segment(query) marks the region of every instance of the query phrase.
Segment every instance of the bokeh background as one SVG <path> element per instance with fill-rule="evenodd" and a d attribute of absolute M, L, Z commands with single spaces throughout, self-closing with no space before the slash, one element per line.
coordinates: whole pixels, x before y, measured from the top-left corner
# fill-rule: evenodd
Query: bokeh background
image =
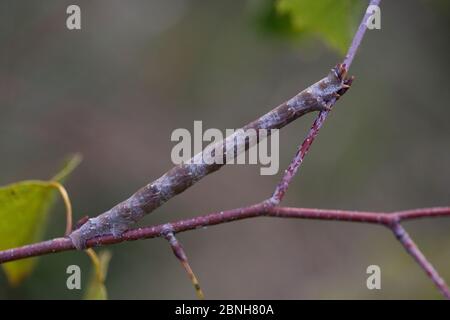
<path fill-rule="evenodd" d="M 260 23 L 268 1 L 120 0 L 75 1 L 82 9 L 82 31 L 70 31 L 65 28 L 66 7 L 74 1 L 4 1 L 0 2 L 0 185 L 31 178 L 50 178 L 69 153 L 80 152 L 85 159 L 67 183 L 77 218 L 101 213 L 171 168 L 172 130 L 179 128 L 193 129 L 193 120 L 202 120 L 205 128 L 237 128 L 261 115 L 323 76 L 342 57 L 319 40 L 303 42 L 272 35 Z M 447 1 L 400 0 L 382 2 L 382 30 L 368 32 L 351 70 L 357 78 L 351 90 L 337 105 L 312 148 L 288 193 L 284 204 L 292 206 L 388 211 L 429 206 L 449 205 L 450 163 L 449 25 L 450 9 Z M 314 299 L 441 298 L 433 284 L 387 229 L 377 226 L 350 223 L 260 218 L 222 225 L 178 235 L 208 298 Z M 111 246 L 113 255 L 107 281 L 110 299 L 195 299 L 195 293 L 183 270 L 164 240 L 155 239 Z M 203 180 L 144 219 L 142 226 L 255 203 L 269 196 L 280 176 L 260 176 L 258 165 L 227 166 Z M 79 299 L 83 292 L 66 290 L 66 267 L 71 263 L 81 265 L 85 285 L 91 268 L 87 256 L 79 251 L 43 256 L 31 277 L 18 288 L 9 288 L 4 274 L 0 274 L 0 298 L 39 299 L 48 298 Z M 435 219 L 406 223 L 406 228 L 443 276 L 450 282 L 450 219 Z M 315 117 L 308 114 L 280 132 L 280 171 L 287 165 Z M 64 229 L 64 207 L 59 203 L 52 213 L 46 237 L 60 236 Z M 369 291 L 366 287 L 366 267 L 372 264 L 380 265 L 382 273 L 382 290 Z"/>

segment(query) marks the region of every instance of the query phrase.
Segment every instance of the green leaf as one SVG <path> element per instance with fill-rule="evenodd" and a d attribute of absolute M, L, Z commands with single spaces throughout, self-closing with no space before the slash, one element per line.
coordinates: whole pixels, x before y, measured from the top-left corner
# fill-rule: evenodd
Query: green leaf
<path fill-rule="evenodd" d="M 49 212 L 53 205 L 55 197 L 58 193 L 52 181 L 62 182 L 80 162 L 81 156 L 75 155 L 68 161 L 60 172 L 56 175 L 55 180 L 49 181 L 29 180 L 8 185 L 0 188 L 0 250 L 13 248 L 42 240 Z M 31 273 L 37 260 L 35 257 L 23 260 L 2 264 L 8 280 L 12 286 L 17 286 Z"/>
<path fill-rule="evenodd" d="M 87 289 L 84 296 L 84 300 L 107 300 L 107 291 L 104 283 L 106 278 L 108 269 L 109 263 L 111 259 L 111 253 L 107 250 L 100 252 L 98 257 L 92 249 L 89 255 L 93 263 L 94 268 L 90 277 Z"/>
<path fill-rule="evenodd" d="M 358 0 L 278 0 L 275 4 L 277 13 L 282 17 L 289 19 L 292 29 L 296 32 L 302 35 L 309 34 L 318 36 L 333 48 L 337 49 L 340 53 L 344 53 L 349 45 L 358 21 L 356 13 L 360 13 L 362 3 Z"/>

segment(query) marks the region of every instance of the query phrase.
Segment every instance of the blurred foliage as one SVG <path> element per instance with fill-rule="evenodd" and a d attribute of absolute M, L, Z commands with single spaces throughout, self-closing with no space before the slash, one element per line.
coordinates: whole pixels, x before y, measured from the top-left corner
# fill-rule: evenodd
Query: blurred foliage
<path fill-rule="evenodd" d="M 73 171 L 80 161 L 80 157 L 75 155 L 65 164 L 63 168 L 54 178 L 49 181 L 43 181 L 33 180 L 14 183 L 0 188 L 0 250 L 22 246 L 31 243 L 41 240 L 45 230 L 48 214 L 53 205 L 57 189 L 54 182 L 62 183 L 67 176 Z M 16 286 L 32 272 L 36 262 L 36 258 L 32 258 L 9 263 L 1 264 L 11 285 Z"/>
<path fill-rule="evenodd" d="M 92 261 L 94 268 L 91 275 L 84 297 L 85 300 L 104 300 L 108 299 L 107 290 L 104 283 L 106 278 L 109 264 L 112 256 L 111 252 L 106 250 L 101 252 L 97 255 L 93 249 L 88 249 L 87 253 L 90 257 Z"/>
<path fill-rule="evenodd" d="M 437 10 L 439 10 L 439 14 L 446 15 L 446 16 L 450 15 L 450 1 L 446 0 L 425 0 L 423 1 L 427 4 L 426 5 L 436 9 Z"/>
<path fill-rule="evenodd" d="M 349 44 L 357 23 L 360 19 L 359 14 L 362 8 L 362 1 L 354 0 L 344 0 L 340 1 L 330 0 L 317 0 L 313 1 L 305 0 L 273 0 L 268 2 L 264 8 L 262 16 L 263 25 L 267 31 L 286 37 L 294 39 L 303 39 L 309 36 L 316 36 L 322 39 L 326 44 L 344 54 Z"/>

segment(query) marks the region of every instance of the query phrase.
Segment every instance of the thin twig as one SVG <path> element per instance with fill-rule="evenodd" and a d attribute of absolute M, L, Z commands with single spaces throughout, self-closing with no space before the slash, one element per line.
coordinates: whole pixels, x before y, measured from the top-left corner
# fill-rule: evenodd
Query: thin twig
<path fill-rule="evenodd" d="M 198 280 L 190 265 L 186 254 L 183 247 L 174 234 L 172 224 L 166 224 L 162 231 L 161 236 L 165 238 L 169 243 L 175 256 L 180 262 L 185 270 L 193 285 L 197 295 L 199 299 L 204 300 L 204 294 L 201 288 Z"/>
<path fill-rule="evenodd" d="M 450 291 L 445 281 L 438 273 L 430 262 L 426 258 L 403 227 L 400 224 L 396 223 L 392 225 L 392 230 L 396 237 L 406 250 L 415 260 L 425 272 L 428 276 L 433 282 L 442 294 L 448 299 L 450 299 Z"/>
<path fill-rule="evenodd" d="M 265 203 L 260 203 L 251 206 L 212 213 L 191 218 L 170 222 L 174 233 L 178 233 L 240 220 L 265 216 L 269 217 L 341 221 L 376 224 L 388 226 L 401 220 L 403 221 L 424 218 L 450 217 L 450 207 L 439 207 L 416 209 L 413 211 L 401 211 L 392 213 L 336 210 L 308 208 L 274 207 L 270 207 Z M 54 239 L 45 241 L 16 248 L 0 251 L 0 263 L 18 260 L 31 257 L 76 249 L 69 238 L 56 238 Z M 119 237 L 115 237 L 111 235 L 102 236 L 92 239 L 87 242 L 87 247 L 94 247 L 114 244 L 129 241 L 148 239 L 162 236 L 164 229 L 167 224 L 162 224 L 128 230 Z"/>
<path fill-rule="evenodd" d="M 327 118 L 337 99 L 330 101 L 329 110 L 321 111 L 315 120 L 307 136 L 298 149 L 296 154 L 287 169 L 286 169 L 282 178 L 271 198 L 271 203 L 275 205 L 279 204 L 283 198 L 293 178 L 299 169 L 304 159 L 320 130 Z M 361 22 L 344 59 L 342 64 L 348 72 L 351 65 L 367 29 L 367 22 L 370 16 L 370 12 L 366 12 Z M 372 0 L 369 5 L 379 5 L 382 0 Z"/>
<path fill-rule="evenodd" d="M 285 194 L 289 186 L 300 167 L 309 149 L 317 135 L 326 118 L 328 114 L 328 111 L 322 111 L 318 116 L 314 122 L 306 138 L 303 142 L 298 149 L 296 154 L 288 167 L 285 171 L 283 176 L 280 182 L 277 186 L 271 198 L 270 202 L 274 205 L 278 205 L 284 197 Z"/>
<path fill-rule="evenodd" d="M 180 220 L 174 222 L 130 230 L 117 237 L 110 235 L 102 236 L 89 240 L 86 244 L 88 248 L 119 243 L 126 241 L 133 241 L 161 237 L 165 236 L 169 224 L 173 234 L 245 219 L 261 217 L 268 217 L 325 220 L 332 221 L 342 221 L 383 225 L 391 229 L 408 252 L 415 259 L 447 299 L 449 290 L 443 279 L 426 259 L 419 249 L 398 222 L 426 218 L 450 217 L 450 207 L 439 207 L 416 209 L 391 213 L 377 212 L 336 210 L 306 208 L 274 207 L 266 201 L 264 202 L 247 207 L 212 213 L 211 214 Z M 21 259 L 76 249 L 71 240 L 67 238 L 58 238 L 16 248 L 0 251 L 0 264 Z M 187 270 L 189 275 L 189 267 Z"/>

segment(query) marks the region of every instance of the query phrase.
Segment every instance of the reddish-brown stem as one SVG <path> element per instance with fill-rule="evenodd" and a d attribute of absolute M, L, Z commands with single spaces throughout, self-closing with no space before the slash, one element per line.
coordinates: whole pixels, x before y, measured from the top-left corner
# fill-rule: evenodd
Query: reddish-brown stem
<path fill-rule="evenodd" d="M 450 291 L 445 281 L 438 273 L 430 262 L 426 258 L 411 238 L 405 229 L 398 223 L 394 223 L 391 228 L 394 233 L 396 237 L 406 250 L 415 260 L 426 273 L 430 279 L 431 279 L 442 294 L 448 299 L 450 299 Z"/>
<path fill-rule="evenodd" d="M 87 247 L 93 247 L 118 243 L 126 241 L 131 241 L 159 237 L 164 236 L 166 229 L 170 228 L 174 234 L 229 222 L 239 220 L 264 216 L 271 217 L 324 220 L 342 221 L 377 224 L 390 226 L 401 221 L 423 218 L 444 217 L 450 217 L 450 207 L 439 207 L 418 209 L 410 211 L 402 211 L 391 213 L 337 210 L 306 208 L 276 207 L 271 207 L 264 202 L 251 206 L 212 213 L 169 223 L 146 227 L 133 229 L 127 231 L 119 237 L 114 237 L 110 235 L 103 236 L 92 239 L 87 242 Z M 69 238 L 56 238 L 51 240 L 41 242 L 16 248 L 0 251 L 0 263 L 8 262 L 30 257 L 76 249 Z"/>
<path fill-rule="evenodd" d="M 191 281 L 193 285 L 197 295 L 199 299 L 204 299 L 204 294 L 201 288 L 198 280 L 190 265 L 186 254 L 183 247 L 174 234 L 172 230 L 171 225 L 166 225 L 165 231 L 164 229 L 161 234 L 169 243 L 175 256 L 180 262 L 185 270 Z"/>
<path fill-rule="evenodd" d="M 285 171 L 271 198 L 271 203 L 274 205 L 278 205 L 283 198 L 292 180 L 300 167 L 302 163 L 304 158 L 317 135 L 326 118 L 328 114 L 328 111 L 321 111 L 318 116 L 314 122 L 306 138 L 303 142 L 298 149 L 296 154 L 288 167 Z"/>
<path fill-rule="evenodd" d="M 275 207 L 267 201 L 247 207 L 228 210 L 176 221 L 174 222 L 130 230 L 117 237 L 111 235 L 103 236 L 92 239 L 87 242 L 87 247 L 93 247 L 143 239 L 162 237 L 167 238 L 167 230 L 171 230 L 173 234 L 239 220 L 264 216 L 269 217 L 326 220 L 377 224 L 389 227 L 408 252 L 418 263 L 436 285 L 446 298 L 450 297 L 448 287 L 431 264 L 426 259 L 419 249 L 399 223 L 403 221 L 425 218 L 450 217 L 450 207 L 438 207 L 417 209 L 390 213 L 378 212 L 354 211 L 307 208 Z M 0 264 L 21 259 L 76 249 L 70 239 L 66 238 L 58 238 L 16 248 L 0 251 Z"/>
<path fill-rule="evenodd" d="M 337 99 L 333 99 L 328 106 L 330 110 L 321 111 L 315 120 L 307 136 L 298 149 L 297 153 L 292 160 L 289 166 L 285 171 L 271 198 L 271 203 L 275 205 L 279 204 L 283 198 L 293 178 L 299 169 L 304 159 L 321 128 L 327 118 L 330 111 L 333 107 Z M 350 67 L 367 29 L 367 22 L 370 16 L 370 12 L 366 12 L 361 22 L 349 48 L 342 65 L 343 65 L 347 71 Z M 369 6 L 374 5 L 379 6 L 381 0 L 371 0 Z"/>

